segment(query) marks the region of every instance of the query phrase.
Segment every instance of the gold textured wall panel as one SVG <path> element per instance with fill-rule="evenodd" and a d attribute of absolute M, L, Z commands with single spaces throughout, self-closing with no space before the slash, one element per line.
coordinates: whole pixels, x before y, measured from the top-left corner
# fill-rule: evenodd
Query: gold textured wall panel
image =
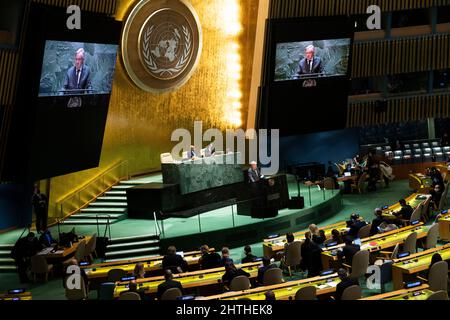
<path fill-rule="evenodd" d="M 191 129 L 193 120 L 203 120 L 207 127 L 213 126 L 223 128 L 228 125 L 223 121 L 226 110 L 224 93 L 230 84 L 224 73 L 225 58 L 222 51 L 226 49 L 223 42 L 220 6 L 227 0 L 189 0 L 198 12 L 202 23 L 204 34 L 203 54 L 199 67 L 194 76 L 182 89 L 175 93 L 158 96 L 142 92 L 132 85 L 125 74 L 123 67 L 118 63 L 100 163 L 100 168 L 51 179 L 51 204 L 91 179 L 117 161 L 129 159 L 131 173 L 147 171 L 159 168 L 159 153 L 170 149 L 168 142 L 172 129 L 180 127 Z M 450 67 L 449 47 L 450 39 L 446 34 L 416 38 L 360 43 L 354 44 L 353 77 L 374 76 L 397 72 L 413 72 Z M 270 17 L 275 18 L 353 14 L 363 13 L 370 4 L 380 4 L 383 11 L 387 11 L 450 5 L 450 0 L 272 0 L 270 6 Z M 390 100 L 387 115 L 374 115 L 371 102 L 349 104 L 348 122 L 349 127 L 391 121 L 403 121 L 437 115 L 449 117 L 449 95 L 435 97 L 436 104 L 428 96 Z M 258 0 L 239 0 L 243 30 L 239 40 L 242 64 L 242 119 L 245 123 L 252 62 Z M 132 4 L 132 0 L 32 0 L 39 3 L 60 6 L 78 4 L 84 10 L 104 13 L 122 19 Z M 10 105 L 13 101 L 19 60 L 17 52 L 0 50 L 0 105 Z M 436 56 L 423 65 L 423 57 Z"/>
<path fill-rule="evenodd" d="M 99 168 L 54 178 L 51 180 L 50 215 L 52 215 L 52 207 L 57 201 L 100 173 L 111 164 L 121 160 L 128 160 L 130 174 L 160 170 L 160 154 L 169 151 L 175 143 L 170 142 L 172 131 L 178 128 L 185 128 L 192 131 L 194 120 L 203 120 L 205 130 L 211 127 L 223 129 L 232 127 L 226 117 L 229 108 L 227 96 L 233 81 L 227 73 L 227 52 L 231 38 L 224 33 L 224 15 L 228 12 L 223 8 L 228 5 L 228 0 L 190 0 L 191 3 L 198 13 L 203 31 L 203 48 L 202 55 L 198 68 L 188 83 L 176 92 L 157 95 L 145 92 L 134 86 L 128 78 L 121 63 L 117 65 Z M 241 81 L 242 99 L 242 120 L 244 129 L 247 112 L 248 98 L 251 81 L 251 74 L 258 7 L 258 0 L 238 0 L 240 5 L 242 32 L 237 39 L 242 63 L 242 77 Z M 116 19 L 121 18 L 134 1 L 123 0 L 118 3 Z"/>

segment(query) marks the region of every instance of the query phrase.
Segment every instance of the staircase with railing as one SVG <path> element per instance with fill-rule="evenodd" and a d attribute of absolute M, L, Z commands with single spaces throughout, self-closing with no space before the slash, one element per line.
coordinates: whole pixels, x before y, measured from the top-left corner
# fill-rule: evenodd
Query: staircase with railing
<path fill-rule="evenodd" d="M 128 165 L 128 161 L 122 161 L 114 165 L 79 189 L 57 202 L 56 207 L 56 215 L 58 220 L 63 224 L 75 225 L 104 224 L 114 223 L 126 218 L 127 203 L 125 187 L 130 187 L 134 185 L 126 182 L 129 180 Z"/>

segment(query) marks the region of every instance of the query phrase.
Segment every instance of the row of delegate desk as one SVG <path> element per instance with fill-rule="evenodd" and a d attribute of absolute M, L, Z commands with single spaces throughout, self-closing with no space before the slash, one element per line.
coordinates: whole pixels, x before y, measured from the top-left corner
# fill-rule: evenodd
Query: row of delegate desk
<path fill-rule="evenodd" d="M 323 276 L 295 281 L 291 281 L 276 285 L 260 287 L 238 292 L 228 292 L 221 294 L 197 298 L 200 300 L 215 300 L 219 299 L 230 300 L 246 299 L 257 300 L 265 300 L 264 293 L 268 290 L 272 290 L 278 300 L 293 300 L 297 291 L 301 288 L 308 286 L 316 286 L 318 298 L 334 294 L 337 285 L 340 281 L 336 273 Z M 413 274 L 427 269 L 429 265 L 432 255 L 437 252 L 441 254 L 444 260 L 450 259 L 450 245 L 432 249 L 418 253 L 406 258 L 394 260 L 393 271 L 397 268 L 407 271 L 401 273 L 401 278 L 394 276 L 394 289 L 400 289 L 404 283 L 403 274 Z M 221 279 L 224 272 L 224 268 L 216 268 L 175 275 L 176 280 L 181 282 L 185 290 L 211 287 L 221 284 Z M 145 293 L 150 296 L 155 296 L 158 285 L 164 281 L 163 277 L 160 276 L 151 278 L 137 280 L 139 289 L 144 289 Z M 252 280 L 256 278 L 258 268 L 261 264 L 260 262 L 246 264 L 239 266 L 249 273 Z M 408 290 L 404 290 L 394 294 L 390 293 L 379 297 L 381 300 L 383 297 L 395 300 L 399 296 L 404 296 L 423 287 Z M 121 293 L 128 290 L 128 282 L 118 282 L 114 292 L 114 296 L 119 297 Z M 428 290 L 420 297 L 425 299 L 428 295 Z M 419 296 L 411 296 L 410 300 L 418 300 Z M 403 262 L 408 260 L 412 260 L 411 265 Z M 405 230 L 400 229 L 398 233 L 403 233 Z M 405 229 L 411 230 L 411 227 L 404 228 Z M 370 296 L 371 300 L 377 299 Z"/>
<path fill-rule="evenodd" d="M 273 290 L 277 299 L 282 300 L 294 299 L 296 291 L 302 287 L 312 285 L 316 286 L 318 296 L 332 294 L 340 280 L 335 273 L 325 276 L 287 282 L 272 286 L 255 288 L 241 292 L 232 292 L 200 298 L 201 299 L 234 299 L 249 298 L 255 300 L 264 299 L 264 291 Z M 114 262 L 88 266 L 84 268 L 90 280 L 97 280 L 101 282 L 106 279 L 110 270 L 118 268 L 125 270 L 130 275 L 138 262 L 144 263 L 146 272 L 153 273 L 162 272 L 162 256 L 157 257 Z M 371 237 L 366 239 L 362 239 L 362 249 L 373 252 L 394 246 L 399 243 L 403 243 L 407 236 L 413 232 L 417 232 L 418 239 L 425 237 L 428 229 L 422 223 Z M 221 286 L 221 279 L 224 273 L 224 268 L 196 271 L 175 275 L 176 279 L 181 282 L 184 288 L 197 290 L 201 288 L 209 288 Z M 137 280 L 138 288 L 142 289 L 150 296 L 155 295 L 158 285 L 165 280 L 160 275 L 155 277 Z M 284 240 L 281 236 L 274 239 L 264 239 L 264 256 L 270 257 L 284 249 Z M 334 246 L 324 250 L 323 255 L 324 269 L 328 269 L 338 258 L 332 253 L 341 246 Z M 192 270 L 198 269 L 198 262 L 201 256 L 201 251 L 192 251 L 184 254 L 186 260 Z M 322 228 L 328 238 L 334 228 L 343 233 L 347 232 L 346 222 L 342 221 Z M 250 279 L 255 280 L 260 262 L 240 266 L 250 274 Z M 414 194 L 406 199 L 413 207 L 429 199 L 419 194 Z M 116 298 L 123 292 L 128 290 L 128 282 L 117 282 L 114 294 Z M 401 208 L 397 204 L 385 209 L 385 215 L 389 216 Z M 299 232 L 294 235 L 297 240 L 303 240 L 305 232 Z M 425 252 L 413 256 L 413 257 L 429 254 Z M 426 261 L 427 257 L 422 260 Z"/>
<path fill-rule="evenodd" d="M 191 291 L 196 294 L 207 294 L 207 292 L 216 292 L 223 289 L 222 277 L 225 272 L 224 266 L 219 268 L 209 269 L 186 273 L 178 274 L 174 274 L 174 280 L 179 281 L 182 285 L 185 291 Z M 144 291 L 146 295 L 155 298 L 159 284 L 165 281 L 163 276 L 135 280 L 139 289 Z M 253 263 L 249 263 L 236 266 L 250 274 L 250 280 L 254 283 L 258 273 L 258 268 L 262 266 L 262 262 L 257 262 Z M 119 298 L 120 294 L 128 290 L 129 281 L 115 283 L 117 284 L 114 291 L 114 297 Z"/>
<path fill-rule="evenodd" d="M 295 298 L 295 294 L 297 290 L 303 287 L 312 285 L 316 287 L 318 296 L 325 296 L 333 294 L 337 285 L 340 281 L 336 273 L 324 276 L 288 282 L 271 286 L 259 287 L 239 292 L 228 292 L 221 294 L 204 297 L 200 297 L 201 300 L 209 300 L 220 299 L 235 300 L 244 298 L 254 300 L 264 300 L 264 293 L 268 290 L 272 290 L 278 300 L 291 300 Z M 197 289 L 209 288 L 212 293 L 216 287 L 221 285 L 221 279 L 224 273 L 224 268 L 217 268 L 215 269 L 204 270 L 176 275 L 175 278 L 182 283 L 183 287 L 189 291 L 196 290 L 196 294 L 203 293 Z M 439 252 L 445 261 L 450 253 L 450 244 L 443 247 L 432 249 L 413 255 L 408 258 L 394 260 L 393 271 L 398 265 L 401 269 L 405 264 L 410 274 L 419 272 L 428 268 L 431 257 L 434 253 Z M 137 280 L 138 288 L 143 289 L 148 296 L 155 296 L 158 285 L 164 281 L 163 277 L 159 276 L 150 278 Z M 250 274 L 250 277 L 253 281 L 257 275 L 258 268 L 261 264 L 259 261 L 254 263 L 246 264 L 239 266 Z M 121 293 L 128 290 L 128 282 L 118 282 L 115 289 L 114 296 L 119 297 Z M 402 263 L 408 259 L 418 259 L 420 267 L 415 269 L 409 268 L 409 265 Z M 417 228 L 422 228 L 423 226 L 410 226 L 395 231 L 400 234 L 413 232 Z M 389 235 L 395 243 L 400 243 L 404 237 L 397 236 L 394 232 Z M 404 281 L 403 276 L 397 281 L 394 275 L 395 289 L 401 288 Z M 207 290 L 203 290 L 204 295 Z M 366 242 L 364 238 L 362 243 Z"/>
<path fill-rule="evenodd" d="M 162 264 L 163 256 L 156 256 L 152 257 L 126 260 L 125 260 L 89 265 L 82 267 L 85 271 L 93 287 L 97 284 L 107 281 L 109 271 L 115 269 L 122 269 L 129 275 L 133 273 L 136 264 L 142 263 L 147 274 L 158 276 L 162 274 Z M 201 251 L 184 252 L 184 258 L 186 261 L 190 270 L 194 271 L 200 269 L 199 262 L 202 255 Z M 214 252 L 215 248 L 210 248 L 210 252 Z"/>
<path fill-rule="evenodd" d="M 411 233 L 416 232 L 417 234 L 417 239 L 425 238 L 429 228 L 420 223 L 419 224 L 402 228 L 381 234 L 378 234 L 367 238 L 361 239 L 361 250 L 367 250 L 372 253 L 381 251 L 385 249 L 394 247 L 398 244 L 402 244 Z M 338 258 L 337 253 L 339 249 L 345 246 L 345 244 L 341 244 L 336 246 L 323 249 L 322 256 L 322 265 L 324 269 L 335 268 L 337 267 Z"/>
<path fill-rule="evenodd" d="M 427 284 L 422 284 L 417 287 L 409 289 L 403 289 L 404 283 L 409 281 L 420 272 L 428 269 L 431 262 L 431 258 L 436 252 L 441 255 L 443 260 L 450 260 L 450 243 L 444 246 L 427 250 L 401 259 L 395 259 L 392 266 L 394 289 L 396 291 L 373 296 L 362 299 L 363 300 L 426 300 L 433 292 L 429 290 Z M 282 284 L 251 289 L 239 292 L 230 292 L 212 296 L 205 297 L 201 297 L 200 300 L 237 300 L 241 299 L 260 300 L 265 300 L 264 293 L 268 290 L 273 290 L 277 300 L 294 300 L 296 292 L 300 289 L 307 286 L 315 286 L 318 298 L 334 294 L 337 285 L 340 281 L 336 273 L 330 275 L 317 277 L 295 281 L 286 282 Z M 400 233 L 405 232 L 402 229 Z"/>
<path fill-rule="evenodd" d="M 6 301 L 23 300 L 27 301 L 32 300 L 32 296 L 31 292 L 30 292 L 26 291 L 28 292 L 16 293 L 12 293 L 0 294 L 0 301 Z"/>
<path fill-rule="evenodd" d="M 431 199 L 431 195 L 427 194 L 415 193 L 404 199 L 412 208 L 416 208 L 418 206 L 422 204 L 425 206 L 429 203 Z M 396 202 L 396 204 L 386 207 L 383 208 L 383 218 L 388 219 L 393 219 L 391 220 L 397 219 L 395 213 L 399 212 L 402 208 L 400 204 Z"/>
<path fill-rule="evenodd" d="M 284 250 L 284 246 L 286 242 L 286 235 L 278 236 L 277 237 L 267 238 L 263 240 L 263 253 L 265 257 L 270 258 L 274 258 L 276 255 Z M 327 239 L 331 238 L 331 233 L 334 229 L 338 230 L 342 234 L 346 234 L 349 230 L 346 221 L 340 221 L 340 222 L 319 228 L 319 230 L 323 230 Z M 407 203 L 408 203 L 414 208 L 421 204 L 424 204 L 430 201 L 430 196 L 422 194 L 415 193 L 405 199 Z M 396 219 L 395 213 L 402 209 L 399 203 L 397 203 L 385 208 L 383 211 L 383 218 L 390 220 Z M 306 231 L 301 231 L 293 234 L 296 241 L 302 241 L 305 239 L 305 235 Z M 448 220 L 450 223 L 450 218 Z"/>
<path fill-rule="evenodd" d="M 417 287 L 409 289 L 402 289 L 391 292 L 385 293 L 364 298 L 358 300 L 382 300 L 403 301 L 416 301 L 427 300 L 433 293 L 433 291 L 429 290 L 429 286 L 427 284 L 423 284 Z"/>
<path fill-rule="evenodd" d="M 64 247 L 56 250 L 55 251 L 53 247 L 48 247 L 43 249 L 39 252 L 36 254 L 47 259 L 52 260 L 61 260 L 67 258 L 75 253 L 75 252 L 78 248 L 78 246 L 81 241 L 85 241 L 87 243 L 91 240 L 92 236 L 85 236 L 85 237 L 81 239 L 80 238 L 78 242 L 73 243 L 71 247 Z"/>

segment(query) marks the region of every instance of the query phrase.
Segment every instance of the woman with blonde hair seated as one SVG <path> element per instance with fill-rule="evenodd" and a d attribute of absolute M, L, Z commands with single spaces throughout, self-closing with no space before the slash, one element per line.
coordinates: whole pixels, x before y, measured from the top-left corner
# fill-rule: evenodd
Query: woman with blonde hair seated
<path fill-rule="evenodd" d="M 137 263 L 135 266 L 133 273 L 133 275 L 137 278 L 135 279 L 140 279 L 145 278 L 145 271 L 144 264 L 140 263 Z"/>
<path fill-rule="evenodd" d="M 311 239 L 315 244 L 320 245 L 324 243 L 326 239 L 326 237 L 324 231 L 319 229 L 316 224 L 312 224 L 309 226 L 309 230 L 311 234 Z"/>

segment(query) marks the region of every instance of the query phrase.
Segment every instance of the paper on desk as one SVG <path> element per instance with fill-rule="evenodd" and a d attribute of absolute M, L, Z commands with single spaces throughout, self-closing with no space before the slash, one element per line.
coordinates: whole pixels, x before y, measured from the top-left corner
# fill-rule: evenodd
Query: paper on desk
<path fill-rule="evenodd" d="M 50 253 L 53 249 L 52 247 L 48 247 L 50 248 L 46 248 L 42 249 L 39 253 L 38 251 L 38 255 L 45 255 Z"/>
<path fill-rule="evenodd" d="M 318 285 L 317 288 L 321 290 L 326 288 L 329 287 L 329 284 L 327 283 L 328 284 Z"/>
<path fill-rule="evenodd" d="M 337 287 L 337 284 L 339 283 L 332 281 L 334 282 L 328 282 L 327 285 L 331 287 Z"/>

